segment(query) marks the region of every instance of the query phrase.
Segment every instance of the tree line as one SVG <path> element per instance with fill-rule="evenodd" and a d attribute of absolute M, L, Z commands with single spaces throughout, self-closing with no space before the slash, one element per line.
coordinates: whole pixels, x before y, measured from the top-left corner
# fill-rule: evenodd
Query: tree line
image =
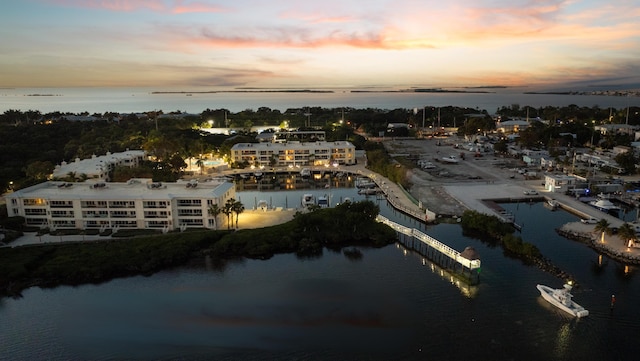
<path fill-rule="evenodd" d="M 288 128 L 307 129 L 324 129 L 327 133 L 327 140 L 351 140 L 358 149 L 363 149 L 365 140 L 353 133 L 376 135 L 386 130 L 389 123 L 408 123 L 412 131 L 407 135 L 415 135 L 415 130 L 424 126 L 457 127 L 460 134 L 495 131 L 495 121 L 486 110 L 451 106 L 443 107 L 427 106 L 419 109 L 335 108 L 309 107 L 288 109 L 283 112 L 263 106 L 256 110 L 248 109 L 235 113 L 225 109 L 207 109 L 199 114 L 183 114 L 176 112 L 151 111 L 139 114 L 120 114 L 112 111 L 101 114 L 50 112 L 7 110 L 0 117 L 0 186 L 2 190 L 17 189 L 41 182 L 62 162 L 131 149 L 144 149 L 157 160 L 154 164 L 145 164 L 144 172 L 161 181 L 169 181 L 179 176 L 187 158 L 201 158 L 203 154 L 228 155 L 232 146 L 239 142 L 254 142 L 255 138 L 247 132 L 242 131 L 232 136 L 202 132 L 201 128 L 219 127 L 223 126 L 247 130 L 252 126 L 271 126 L 276 129 L 286 124 Z M 498 108 L 497 115 L 503 118 L 528 116 L 554 120 L 549 126 L 537 121 L 521 133 L 518 142 L 524 147 L 551 148 L 561 146 L 583 145 L 591 142 L 607 148 L 617 145 L 629 145 L 633 139 L 627 135 L 611 134 L 601 138 L 593 129 L 594 125 L 621 120 L 621 110 L 602 109 L 596 106 L 590 108 L 577 106 L 536 108 L 514 104 Z M 630 111 L 629 124 L 640 124 L 639 109 L 635 107 Z M 94 121 L 71 121 L 72 115 L 94 116 Z M 629 159 L 630 164 L 637 159 Z M 174 115 L 166 118 L 162 115 Z"/>

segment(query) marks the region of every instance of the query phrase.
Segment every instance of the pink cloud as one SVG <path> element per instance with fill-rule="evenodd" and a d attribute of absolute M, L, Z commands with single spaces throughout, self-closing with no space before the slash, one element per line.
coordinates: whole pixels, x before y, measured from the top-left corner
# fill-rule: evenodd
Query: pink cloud
<path fill-rule="evenodd" d="M 280 14 L 280 19 L 290 19 L 299 20 L 308 23 L 312 24 L 335 23 L 344 23 L 357 22 L 360 20 L 354 16 L 342 15 L 335 15 L 329 16 L 319 13 L 302 13 L 291 11 L 287 11 Z"/>
<path fill-rule="evenodd" d="M 303 28 L 290 27 L 251 29 L 236 30 L 229 32 L 229 30 L 222 31 L 214 29 L 202 29 L 198 34 L 193 34 L 190 29 L 181 29 L 174 27 L 162 29 L 168 32 L 166 37 L 172 39 L 169 43 L 173 47 L 179 47 L 185 50 L 192 48 L 204 47 L 215 48 L 303 48 L 330 48 L 345 47 L 365 49 L 393 49 L 430 48 L 434 47 L 429 41 L 422 39 L 413 39 L 393 38 L 390 33 L 385 31 L 379 32 L 349 32 L 338 30 L 327 30 L 321 34 L 314 34 L 310 31 Z"/>
<path fill-rule="evenodd" d="M 177 14 L 184 13 L 214 13 L 227 11 L 223 8 L 218 6 L 200 2 L 186 2 L 182 0 L 178 0 L 174 6 L 172 12 Z"/>
<path fill-rule="evenodd" d="M 45 0 L 48 2 L 60 6 L 95 9 L 101 9 L 119 12 L 130 12 L 144 10 L 150 10 L 155 12 L 180 14 L 185 13 L 209 13 L 226 11 L 221 7 L 202 2 L 183 0 L 174 0 L 170 1 L 158 0 Z"/>

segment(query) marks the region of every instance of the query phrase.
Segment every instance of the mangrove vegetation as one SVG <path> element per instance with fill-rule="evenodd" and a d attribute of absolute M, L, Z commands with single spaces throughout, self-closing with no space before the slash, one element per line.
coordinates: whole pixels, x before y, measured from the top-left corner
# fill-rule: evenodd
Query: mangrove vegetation
<path fill-rule="evenodd" d="M 380 208 L 372 201 L 354 202 L 345 202 L 333 208 L 317 209 L 303 213 L 299 211 L 291 222 L 260 229 L 249 229 L 234 231 L 195 230 L 187 232 L 100 241 L 75 242 L 0 248 L 0 294 L 19 296 L 22 290 L 31 286 L 48 287 L 104 282 L 115 278 L 139 275 L 150 275 L 161 270 L 187 265 L 191 261 L 203 263 L 204 256 L 219 260 L 226 260 L 243 257 L 258 259 L 267 259 L 278 253 L 295 253 L 303 258 L 320 256 L 324 248 L 340 249 L 344 247 L 357 245 L 379 247 L 395 242 L 396 234 L 391 228 L 375 220 Z"/>

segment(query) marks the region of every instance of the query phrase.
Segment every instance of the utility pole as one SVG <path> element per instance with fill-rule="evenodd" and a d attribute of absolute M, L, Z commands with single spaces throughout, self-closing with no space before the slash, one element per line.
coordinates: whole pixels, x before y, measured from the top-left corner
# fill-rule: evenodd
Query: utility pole
<path fill-rule="evenodd" d="M 305 126 L 308 128 L 310 127 L 310 116 L 311 114 L 309 108 L 308 108 L 307 112 L 303 114 L 306 116 L 307 116 L 307 121 Z"/>
<path fill-rule="evenodd" d="M 629 115 L 629 93 L 627 93 L 627 103 L 626 116 L 626 120 L 625 124 L 628 125 Z"/>

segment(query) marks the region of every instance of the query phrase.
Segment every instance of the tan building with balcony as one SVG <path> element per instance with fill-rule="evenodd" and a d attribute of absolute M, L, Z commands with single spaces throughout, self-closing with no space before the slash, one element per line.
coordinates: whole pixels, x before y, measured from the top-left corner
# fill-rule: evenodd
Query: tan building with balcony
<path fill-rule="evenodd" d="M 347 141 L 336 141 L 332 142 L 318 141 L 316 142 L 298 142 L 276 143 L 239 143 L 234 145 L 231 150 L 231 158 L 232 162 L 238 164 L 246 162 L 251 165 L 260 166 L 271 166 L 273 160 L 275 166 L 317 166 L 338 164 L 341 165 L 351 165 L 356 163 L 355 146 L 351 143 Z"/>

